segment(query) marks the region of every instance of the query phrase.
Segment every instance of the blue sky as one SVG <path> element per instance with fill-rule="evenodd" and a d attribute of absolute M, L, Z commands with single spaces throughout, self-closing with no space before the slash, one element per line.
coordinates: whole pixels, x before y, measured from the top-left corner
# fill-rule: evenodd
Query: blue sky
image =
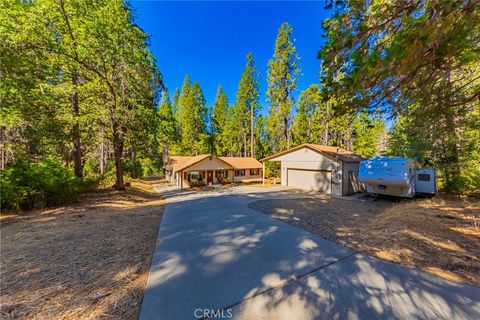
<path fill-rule="evenodd" d="M 268 1 L 263 2 L 245 1 L 238 2 L 202 1 L 189 2 L 181 1 L 133 1 L 135 22 L 150 35 L 151 49 L 157 60 L 157 64 L 172 97 L 176 87 L 180 87 L 186 73 L 190 74 L 192 81 L 198 81 L 202 87 L 208 105 L 212 105 L 219 82 L 221 83 L 228 96 L 231 105 L 235 100 L 235 95 L 245 63 L 245 57 L 248 52 L 253 52 L 260 76 L 261 102 L 266 108 L 265 93 L 267 88 L 266 77 L 268 59 L 272 57 L 277 31 L 282 22 L 288 22 L 293 28 L 293 36 L 298 54 L 301 58 L 299 65 L 301 72 L 298 83 L 298 91 L 305 89 L 311 84 L 318 82 L 319 62 L 316 55 L 323 42 L 321 24 L 322 20 L 328 16 L 329 12 L 325 10 L 323 1 L 289 2 L 282 1 L 278 2 Z"/>

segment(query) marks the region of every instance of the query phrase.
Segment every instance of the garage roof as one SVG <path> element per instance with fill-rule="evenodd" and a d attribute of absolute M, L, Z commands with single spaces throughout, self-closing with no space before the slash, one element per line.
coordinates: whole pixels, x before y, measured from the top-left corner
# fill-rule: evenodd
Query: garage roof
<path fill-rule="evenodd" d="M 359 162 L 365 159 L 364 158 L 351 152 L 341 148 L 333 146 L 328 146 L 324 145 L 316 144 L 305 143 L 268 157 L 261 159 L 261 161 L 268 161 L 286 154 L 305 148 L 307 148 L 333 159 L 338 159 L 345 162 Z"/>

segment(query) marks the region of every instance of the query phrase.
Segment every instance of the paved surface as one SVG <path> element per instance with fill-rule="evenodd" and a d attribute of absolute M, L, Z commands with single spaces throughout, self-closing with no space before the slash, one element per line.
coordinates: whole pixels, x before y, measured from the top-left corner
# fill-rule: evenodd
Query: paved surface
<path fill-rule="evenodd" d="M 293 193 L 280 187 L 275 190 L 260 188 L 239 187 L 231 189 L 207 192 L 181 191 L 171 188 L 157 190 L 168 196 L 140 314 L 140 319 L 196 319 L 209 314 L 212 318 L 257 319 L 383 319 L 387 318 L 452 319 L 480 319 L 480 288 L 450 282 L 428 274 L 365 256 L 249 209 L 246 204 L 259 199 L 299 197 Z"/>

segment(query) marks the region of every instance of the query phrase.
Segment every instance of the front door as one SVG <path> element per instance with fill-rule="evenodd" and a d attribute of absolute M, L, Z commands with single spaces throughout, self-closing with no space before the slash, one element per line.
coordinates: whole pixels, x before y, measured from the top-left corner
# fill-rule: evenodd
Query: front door
<path fill-rule="evenodd" d="M 207 184 L 213 183 L 213 171 L 207 171 Z"/>

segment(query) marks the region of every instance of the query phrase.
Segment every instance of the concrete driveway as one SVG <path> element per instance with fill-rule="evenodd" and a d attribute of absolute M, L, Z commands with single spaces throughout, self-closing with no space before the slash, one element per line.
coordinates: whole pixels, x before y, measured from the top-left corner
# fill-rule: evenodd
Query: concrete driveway
<path fill-rule="evenodd" d="M 182 191 L 170 189 L 164 191 L 168 196 L 140 313 L 140 319 L 196 319 L 201 318 L 232 319 L 383 319 L 387 318 L 410 319 L 480 319 L 480 289 L 472 286 L 450 282 L 426 273 L 379 260 L 353 251 L 337 244 L 321 239 L 311 234 L 247 208 L 248 203 L 260 199 L 298 197 L 298 195 L 280 187 L 273 189 L 247 187 L 238 187 L 225 190 L 205 192 Z"/>

